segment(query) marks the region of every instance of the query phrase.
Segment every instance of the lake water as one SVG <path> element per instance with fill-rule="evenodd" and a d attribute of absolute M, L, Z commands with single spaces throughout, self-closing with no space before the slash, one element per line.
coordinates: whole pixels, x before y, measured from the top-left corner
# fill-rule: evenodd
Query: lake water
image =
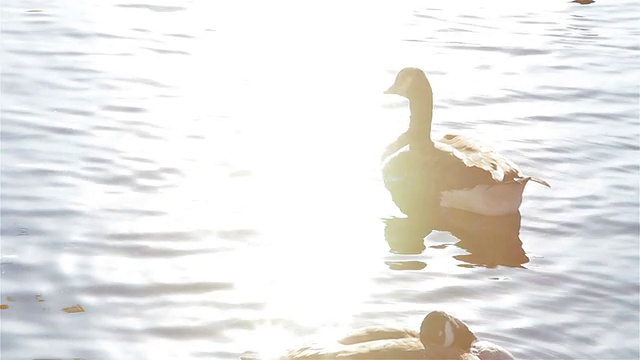
<path fill-rule="evenodd" d="M 108 359 L 234 359 L 247 350 L 269 356 L 296 345 L 337 337 L 358 326 L 385 325 L 417 328 L 424 314 L 437 308 L 464 319 L 479 337 L 496 342 L 524 359 L 637 359 L 639 355 L 640 6 L 634 0 L 600 1 L 585 6 L 565 1 L 383 2 L 267 2 L 149 1 L 145 3 L 12 0 L 2 2 L 1 245 L 1 359 L 63 358 Z M 495 254 L 473 241 L 478 232 L 506 227 L 499 222 L 483 228 L 454 221 L 472 235 L 436 230 L 424 239 L 425 251 L 390 251 L 391 239 L 408 231 L 382 182 L 379 159 L 384 147 L 408 126 L 408 106 L 402 98 L 382 94 L 403 66 L 421 67 L 429 75 L 435 93 L 434 138 L 450 132 L 468 135 L 494 147 L 528 173 L 549 181 L 551 190 L 532 183 L 526 189 L 520 217 L 510 231 L 515 253 Z"/>

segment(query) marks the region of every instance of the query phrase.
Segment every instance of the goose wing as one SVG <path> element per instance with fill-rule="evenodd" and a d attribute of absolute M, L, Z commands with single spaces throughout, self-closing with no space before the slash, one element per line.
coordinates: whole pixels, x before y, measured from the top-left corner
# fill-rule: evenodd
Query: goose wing
<path fill-rule="evenodd" d="M 475 176 L 485 183 L 499 183 L 510 182 L 522 177 L 518 168 L 515 164 L 502 156 L 489 147 L 478 143 L 470 139 L 455 135 L 445 135 L 440 141 L 435 143 L 437 149 L 449 154 L 462 162 L 467 168 L 476 168 L 481 170 L 487 174 L 487 176 Z"/>
<path fill-rule="evenodd" d="M 457 167 L 458 172 L 466 172 L 468 177 L 467 181 L 460 179 L 462 182 L 475 181 L 475 185 L 482 184 L 493 184 L 517 182 L 522 183 L 531 180 L 539 183 L 550 188 L 550 186 L 547 182 L 539 178 L 523 175 L 517 165 L 512 162 L 489 147 L 467 138 L 457 135 L 447 134 L 439 141 L 434 143 L 435 147 L 442 152 L 449 155 L 449 157 L 444 156 L 441 160 L 443 164 L 450 168 L 457 168 L 451 161 L 461 161 L 467 169 L 465 169 L 459 165 Z"/>

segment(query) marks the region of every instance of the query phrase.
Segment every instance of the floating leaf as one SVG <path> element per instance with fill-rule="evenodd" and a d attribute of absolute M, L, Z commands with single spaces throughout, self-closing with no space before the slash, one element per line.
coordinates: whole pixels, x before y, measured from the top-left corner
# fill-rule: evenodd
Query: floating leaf
<path fill-rule="evenodd" d="M 9 306 L 4 304 L 0 304 L 0 310 L 8 309 L 9 307 Z"/>
<path fill-rule="evenodd" d="M 83 312 L 85 311 L 83 307 L 79 304 L 76 304 L 76 305 L 62 309 L 66 312 L 69 313 L 76 313 Z"/>
<path fill-rule="evenodd" d="M 12 297 L 10 296 L 7 296 L 6 299 L 7 301 L 12 302 L 16 300 Z"/>

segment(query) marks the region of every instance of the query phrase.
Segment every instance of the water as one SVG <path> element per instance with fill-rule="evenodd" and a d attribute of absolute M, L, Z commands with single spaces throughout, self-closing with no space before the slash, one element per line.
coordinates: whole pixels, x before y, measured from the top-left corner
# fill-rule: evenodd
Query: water
<path fill-rule="evenodd" d="M 58 358 L 199 358 L 234 359 L 248 349 L 270 355 L 289 347 L 339 336 L 354 327 L 385 324 L 416 328 L 426 312 L 440 308 L 462 318 L 479 337 L 499 343 L 520 358 L 639 358 L 639 87 L 640 79 L 638 5 L 633 1 L 599 1 L 587 6 L 562 1 L 437 3 L 405 2 L 298 3 L 282 1 L 238 3 L 154 1 L 154 3 L 5 1 L 2 6 L 1 251 L 1 354 L 3 359 Z M 381 181 L 379 158 L 384 146 L 408 126 L 408 108 L 401 98 L 381 95 L 404 65 L 425 69 L 435 92 L 434 137 L 455 131 L 487 142 L 518 164 L 526 173 L 544 178 L 553 188 L 528 184 L 515 233 L 510 232 L 518 257 L 492 255 L 457 232 L 433 231 L 417 254 L 392 253 L 385 238 L 403 224 L 383 219 L 399 215 Z M 85 312 L 64 312 L 78 303 Z"/>

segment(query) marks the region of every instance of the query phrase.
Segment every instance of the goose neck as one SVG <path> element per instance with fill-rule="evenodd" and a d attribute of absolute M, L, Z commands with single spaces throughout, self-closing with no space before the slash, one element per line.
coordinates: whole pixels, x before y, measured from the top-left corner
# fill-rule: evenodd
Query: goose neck
<path fill-rule="evenodd" d="M 425 145 L 433 145 L 430 135 L 431 131 L 432 117 L 432 106 L 431 101 L 417 100 L 410 100 L 410 107 L 411 113 L 409 129 L 414 136 L 412 136 L 411 147 L 416 148 L 422 147 Z"/>

